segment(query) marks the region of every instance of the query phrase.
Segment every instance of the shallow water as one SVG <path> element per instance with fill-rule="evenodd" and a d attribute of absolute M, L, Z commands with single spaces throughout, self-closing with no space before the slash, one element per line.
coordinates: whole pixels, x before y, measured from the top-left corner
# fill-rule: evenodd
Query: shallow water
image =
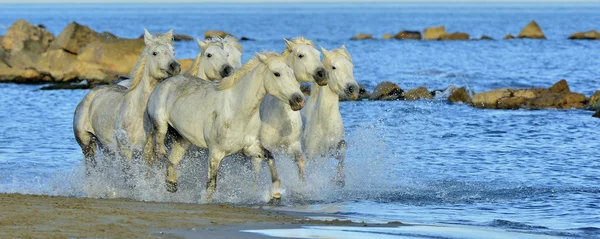
<path fill-rule="evenodd" d="M 277 209 L 330 213 L 334 217 L 370 222 L 398 221 L 431 224 L 456 224 L 561 237 L 596 238 L 600 231 L 600 157 L 598 135 L 600 120 L 590 117 L 591 112 L 580 110 L 501 111 L 476 109 L 460 104 L 450 104 L 442 100 L 409 102 L 342 102 L 341 106 L 349 147 L 347 155 L 347 185 L 343 190 L 333 187 L 330 181 L 336 162 L 314 162 L 308 165 L 307 185 L 298 182 L 294 163 L 288 158 L 278 158 L 278 169 L 282 178 L 283 202 Z M 220 29 L 259 40 L 244 42 L 244 61 L 254 52 L 265 50 L 280 51 L 284 46 L 281 38 L 302 35 L 329 49 L 345 44 L 353 56 L 356 80 L 371 90 L 379 82 L 386 80 L 395 82 L 405 89 L 424 85 L 431 89 L 442 89 L 450 85 L 466 86 L 478 92 L 503 87 L 546 87 L 565 77 L 573 90 L 590 96 L 600 85 L 598 49 L 600 41 L 566 41 L 570 33 L 598 28 L 600 4 L 540 4 L 466 4 L 300 5 L 150 5 L 139 9 L 137 5 L 0 5 L 0 36 L 15 19 L 23 18 L 35 24 L 42 23 L 56 35 L 73 19 L 100 31 L 109 31 L 124 37 L 138 37 L 145 27 L 152 32 L 169 30 L 200 37 L 205 29 Z M 155 169 L 148 180 L 141 166 L 132 180 L 124 181 L 119 167 L 109 165 L 86 179 L 82 169 L 82 155 L 73 137 L 72 119 L 75 106 L 87 91 L 38 91 L 39 86 L 0 84 L 0 192 L 11 192 L 100 197 L 127 197 L 142 200 L 202 203 L 206 173 L 206 163 L 201 152 L 191 153 L 182 163 L 179 193 L 165 193 L 163 170 Z M 349 41 L 352 35 L 362 32 L 378 35 L 445 24 L 448 32 L 465 31 L 476 37 L 485 34 L 498 39 L 509 33 L 516 35 L 532 18 L 538 22 L 549 40 L 437 42 L 405 41 Z M 248 186 L 253 177 L 248 163 L 238 156 L 225 160 L 215 201 L 246 205 L 263 205 L 269 180 L 265 174 L 259 186 Z M 178 58 L 192 58 L 198 50 L 195 42 L 177 42 L 176 46 Z M 128 184 L 136 184 L 132 193 Z"/>

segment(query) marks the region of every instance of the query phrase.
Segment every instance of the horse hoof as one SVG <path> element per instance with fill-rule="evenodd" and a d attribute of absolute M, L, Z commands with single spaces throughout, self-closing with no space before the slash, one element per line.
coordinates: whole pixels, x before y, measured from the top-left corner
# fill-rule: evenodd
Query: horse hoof
<path fill-rule="evenodd" d="M 339 188 L 344 188 L 345 186 L 345 180 L 335 180 L 335 185 Z"/>
<path fill-rule="evenodd" d="M 178 188 L 178 183 L 176 182 L 166 181 L 166 184 L 165 185 L 168 192 L 173 193 L 177 192 Z"/>
<path fill-rule="evenodd" d="M 275 193 L 274 195 L 273 193 L 271 200 L 270 198 L 269 204 L 274 205 L 279 205 L 281 202 L 281 194 L 279 193 Z"/>

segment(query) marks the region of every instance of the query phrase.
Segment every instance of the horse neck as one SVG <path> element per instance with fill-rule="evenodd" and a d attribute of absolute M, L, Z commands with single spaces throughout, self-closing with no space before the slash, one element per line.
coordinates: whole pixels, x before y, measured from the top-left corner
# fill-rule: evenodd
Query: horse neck
<path fill-rule="evenodd" d="M 316 110 L 321 113 L 319 115 L 329 114 L 330 113 L 339 112 L 339 97 L 336 93 L 331 90 L 329 86 L 320 86 L 315 83 L 311 83 L 311 95 L 307 104 L 314 105 Z"/>
<path fill-rule="evenodd" d="M 208 79 L 205 72 L 202 67 L 199 67 L 198 71 L 195 73 L 197 73 L 196 77 L 203 79 L 208 80 Z"/>
<path fill-rule="evenodd" d="M 158 83 L 158 80 L 151 76 L 147 67 L 144 71 L 142 78 L 138 84 L 138 85 L 127 94 L 126 98 L 130 101 L 130 105 L 133 106 L 141 105 L 145 106 L 150 95 Z"/>
<path fill-rule="evenodd" d="M 230 101 L 230 105 L 233 105 L 236 114 L 248 114 L 252 111 L 258 113 L 257 109 L 260 103 L 266 94 L 266 90 L 265 86 L 264 77 L 260 76 L 261 72 L 265 70 L 261 63 L 242 77 L 229 89 L 229 93 L 224 95 L 226 101 Z"/>

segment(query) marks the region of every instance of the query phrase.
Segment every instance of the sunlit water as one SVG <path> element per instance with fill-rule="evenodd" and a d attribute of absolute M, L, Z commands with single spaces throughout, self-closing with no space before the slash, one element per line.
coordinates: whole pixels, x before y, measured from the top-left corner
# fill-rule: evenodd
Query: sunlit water
<path fill-rule="evenodd" d="M 342 102 L 341 107 L 348 143 L 346 188 L 338 189 L 330 182 L 335 170 L 335 161 L 310 163 L 307 167 L 307 183 L 299 182 L 292 159 L 278 157 L 277 164 L 282 181 L 283 202 L 277 209 L 329 213 L 334 217 L 370 222 L 398 221 L 431 224 L 457 224 L 562 237 L 593 238 L 600 234 L 600 145 L 598 134 L 600 120 L 590 117 L 591 112 L 580 110 L 501 111 L 477 109 L 436 99 L 428 101 L 404 102 Z M 356 79 L 370 90 L 379 82 L 386 80 L 395 82 L 405 89 L 424 85 L 431 89 L 442 89 L 450 85 L 466 86 L 478 92 L 503 87 L 547 87 L 562 78 L 567 78 L 572 90 L 589 95 L 600 88 L 599 63 L 600 42 L 565 40 L 572 32 L 598 29 L 600 4 L 582 4 L 524 5 L 488 4 L 433 5 L 401 4 L 373 5 L 152 5 L 139 8 L 135 5 L 110 6 L 106 5 L 2 5 L 0 9 L 0 36 L 16 19 L 23 18 L 35 24 L 42 23 L 56 35 L 73 19 L 98 31 L 108 31 L 124 37 L 138 37 L 145 27 L 152 32 L 173 30 L 199 38 L 206 29 L 221 29 L 258 40 L 244 42 L 244 60 L 250 59 L 252 52 L 266 50 L 281 51 L 284 46 L 282 38 L 302 35 L 329 49 L 345 44 L 354 58 Z M 180 169 L 180 191 L 173 195 L 164 190 L 164 169 L 155 169 L 147 175 L 144 166 L 135 166 L 133 178 L 125 181 L 120 166 L 106 161 L 88 179 L 84 175 L 81 151 L 73 138 L 72 119 L 75 106 L 87 91 L 39 91 L 39 86 L 2 84 L 0 88 L 0 192 L 39 193 L 58 195 L 101 197 L 126 197 L 142 200 L 202 203 L 206 178 L 206 156 L 200 151 L 189 153 Z M 349 41 L 352 35 L 362 32 L 380 35 L 444 24 L 449 32 L 465 31 L 476 37 L 485 34 L 498 39 L 509 33 L 515 35 L 531 20 L 537 20 L 549 40 L 432 42 L 412 41 Z M 215 201 L 246 205 L 264 205 L 268 191 L 268 175 L 264 174 L 259 185 L 252 185 L 253 174 L 247 161 L 240 157 L 231 157 L 224 161 Z M 192 58 L 199 51 L 195 42 L 176 42 L 178 58 Z"/>

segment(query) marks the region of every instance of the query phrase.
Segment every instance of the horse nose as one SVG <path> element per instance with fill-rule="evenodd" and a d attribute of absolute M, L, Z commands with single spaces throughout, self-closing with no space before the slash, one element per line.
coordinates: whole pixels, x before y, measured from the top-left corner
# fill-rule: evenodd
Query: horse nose
<path fill-rule="evenodd" d="M 347 96 L 349 96 L 352 100 L 356 100 L 358 97 L 359 89 L 358 85 L 354 84 L 348 84 L 346 88 L 346 92 Z"/>
<path fill-rule="evenodd" d="M 317 84 L 321 86 L 323 86 L 327 84 L 327 72 L 325 68 L 323 67 L 319 67 L 316 72 L 315 79 Z"/>
<path fill-rule="evenodd" d="M 291 109 L 295 111 L 299 110 L 303 108 L 305 99 L 303 95 L 298 93 L 295 93 L 291 98 L 289 104 L 290 102 Z"/>
<path fill-rule="evenodd" d="M 220 74 L 222 77 L 226 77 L 230 76 L 233 72 L 233 67 L 229 65 L 225 65 L 221 71 Z"/>
<path fill-rule="evenodd" d="M 175 75 L 180 73 L 181 70 L 180 65 L 177 61 L 174 61 L 169 64 L 169 70 L 171 74 L 171 75 Z"/>

